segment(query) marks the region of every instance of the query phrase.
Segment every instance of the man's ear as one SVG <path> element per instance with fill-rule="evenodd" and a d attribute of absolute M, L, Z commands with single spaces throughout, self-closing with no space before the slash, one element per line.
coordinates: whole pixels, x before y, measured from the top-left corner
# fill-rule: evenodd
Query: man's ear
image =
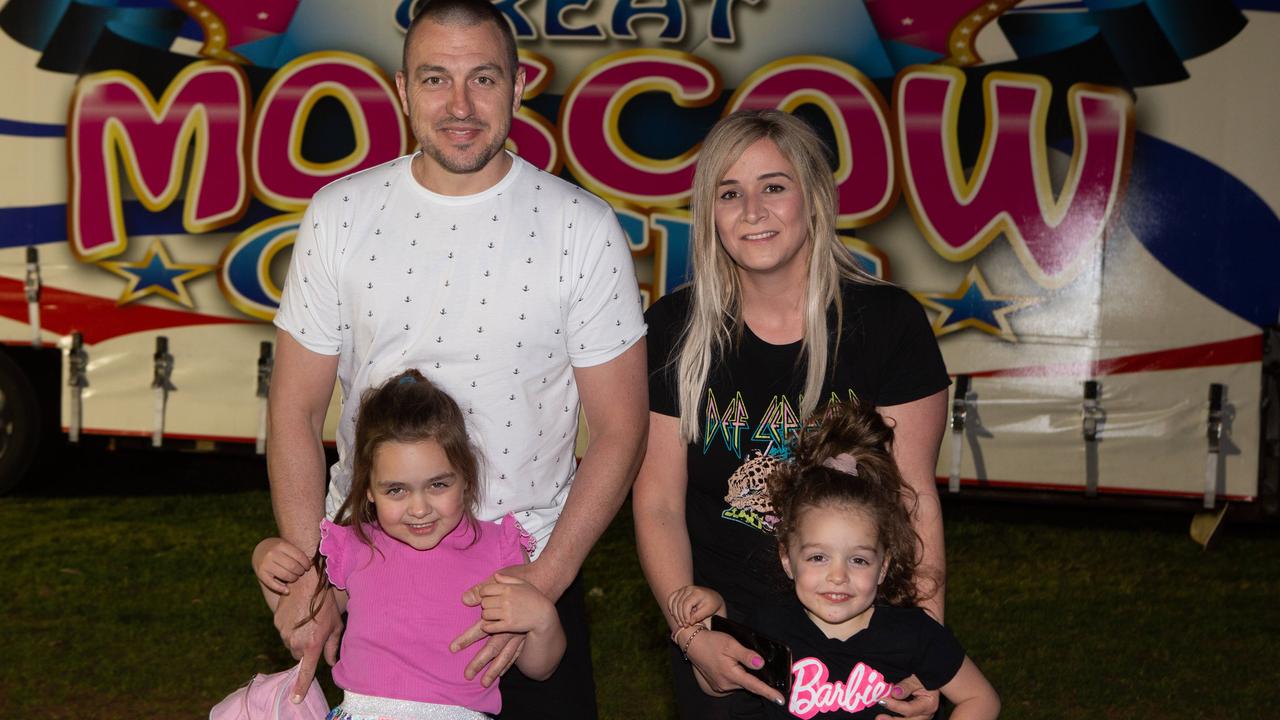
<path fill-rule="evenodd" d="M 513 89 L 513 105 L 512 110 L 513 114 L 517 112 L 521 106 L 526 83 L 526 74 L 523 67 L 519 66 L 516 71 Z"/>
<path fill-rule="evenodd" d="M 408 115 L 409 109 L 407 95 L 407 79 L 404 71 L 397 71 L 394 78 L 401 109 L 403 114 Z"/>

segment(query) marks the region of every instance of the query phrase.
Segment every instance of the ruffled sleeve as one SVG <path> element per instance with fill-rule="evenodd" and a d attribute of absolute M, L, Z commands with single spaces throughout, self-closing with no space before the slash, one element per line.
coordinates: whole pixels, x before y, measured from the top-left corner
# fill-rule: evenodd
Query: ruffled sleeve
<path fill-rule="evenodd" d="M 508 513 L 500 520 L 501 558 L 504 566 L 517 565 L 527 562 L 536 548 L 536 541 L 520 524 L 512 514 Z"/>
<path fill-rule="evenodd" d="M 319 548 L 319 552 L 325 559 L 325 571 L 330 583 L 338 589 L 345 589 L 349 570 L 346 566 L 346 558 L 348 545 L 353 541 L 354 533 L 350 527 L 335 524 L 327 519 L 323 519 L 320 527 L 321 537 Z"/>

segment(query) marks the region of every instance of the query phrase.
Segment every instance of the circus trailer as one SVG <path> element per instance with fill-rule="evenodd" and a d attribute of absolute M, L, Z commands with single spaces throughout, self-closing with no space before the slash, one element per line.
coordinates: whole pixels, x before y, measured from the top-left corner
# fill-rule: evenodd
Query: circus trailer
<path fill-rule="evenodd" d="M 1275 0 L 988 0 L 503 0 L 497 3 L 517 36 L 527 85 L 510 133 L 511 150 L 611 201 L 629 238 L 646 304 L 689 280 L 690 191 L 701 140 L 715 120 L 738 109 L 781 108 L 811 121 L 831 148 L 841 237 L 863 268 L 914 293 L 931 323 L 953 378 L 951 413 L 936 472 L 942 493 L 1034 493 L 1064 499 L 1169 498 L 1191 507 L 1241 503 L 1275 512 L 1279 432 L 1275 327 L 1280 306 L 1280 144 L 1274 139 L 1280 106 L 1280 3 Z M 412 3 L 393 0 L 0 0 L 0 61 L 8 78 L 0 97 L 0 486 L 16 483 L 43 439 L 111 436 L 144 445 L 263 448 L 276 309 L 298 223 L 311 195 L 329 182 L 414 150 L 393 82 Z M 802 421 L 785 398 L 759 418 L 729 404 L 708 419 L 706 439 L 748 452 L 791 433 Z"/>

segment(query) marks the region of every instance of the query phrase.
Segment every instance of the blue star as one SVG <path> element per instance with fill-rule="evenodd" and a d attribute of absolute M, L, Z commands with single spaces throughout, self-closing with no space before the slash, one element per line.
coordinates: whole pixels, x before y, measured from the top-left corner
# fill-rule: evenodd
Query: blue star
<path fill-rule="evenodd" d="M 923 305 L 939 312 L 933 322 L 933 328 L 936 336 L 941 336 L 967 328 L 977 329 L 1015 343 L 1017 339 L 1008 320 L 1007 315 L 1037 303 L 1038 298 L 998 295 L 993 295 L 976 264 L 969 270 L 959 288 L 951 293 L 918 293 L 917 298 Z"/>
<path fill-rule="evenodd" d="M 184 283 L 216 268 L 212 265 L 173 263 L 160 239 L 155 239 L 141 261 L 131 262 L 122 261 L 100 262 L 102 267 L 130 281 L 117 301 L 117 305 L 124 305 L 154 294 L 162 296 L 189 308 L 194 308 L 194 303 Z"/>

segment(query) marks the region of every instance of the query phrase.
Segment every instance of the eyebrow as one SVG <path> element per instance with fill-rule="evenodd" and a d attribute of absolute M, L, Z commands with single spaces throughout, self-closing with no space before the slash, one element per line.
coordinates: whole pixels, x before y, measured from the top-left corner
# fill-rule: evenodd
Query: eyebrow
<path fill-rule="evenodd" d="M 761 174 L 756 180 L 763 180 L 777 177 L 781 177 L 794 182 L 794 179 L 787 173 L 780 171 Z M 721 186 L 731 184 L 742 184 L 738 180 L 726 177 L 717 184 Z"/>
<path fill-rule="evenodd" d="M 828 546 L 816 543 L 807 543 L 800 546 L 801 551 L 808 550 L 828 550 Z M 878 551 L 878 548 L 871 546 L 860 545 L 851 548 L 855 550 L 874 552 Z"/>
<path fill-rule="evenodd" d="M 474 75 L 478 73 L 492 73 L 501 74 L 505 71 L 503 67 L 495 63 L 486 63 L 481 65 L 474 67 L 467 71 L 466 75 Z M 426 64 L 421 64 L 415 68 L 414 73 L 417 76 L 427 73 L 440 73 L 448 75 L 452 74 L 449 68 L 440 65 Z"/>
<path fill-rule="evenodd" d="M 449 471 L 423 479 L 428 483 L 457 477 L 456 471 Z M 399 485 L 407 485 L 408 483 L 402 480 L 378 480 L 373 483 L 379 487 L 389 487 Z"/>

